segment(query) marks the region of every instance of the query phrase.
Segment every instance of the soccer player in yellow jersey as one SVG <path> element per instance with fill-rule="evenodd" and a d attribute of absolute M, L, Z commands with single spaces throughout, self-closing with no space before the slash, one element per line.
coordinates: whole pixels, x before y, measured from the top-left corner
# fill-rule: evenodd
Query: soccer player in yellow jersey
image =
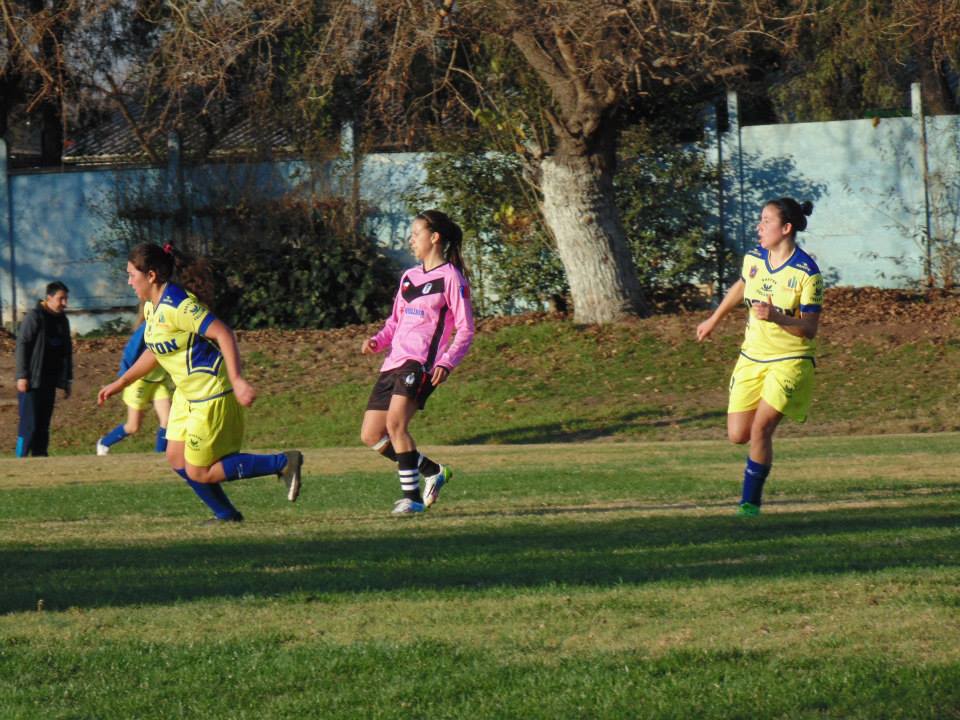
<path fill-rule="evenodd" d="M 167 445 L 166 438 L 166 427 L 171 406 L 171 394 L 168 388 L 169 377 L 164 369 L 159 368 L 125 388 L 122 395 L 128 409 L 126 422 L 120 424 L 96 441 L 96 452 L 97 456 L 106 456 L 110 451 L 111 447 L 139 431 L 147 411 L 152 405 L 158 417 L 159 425 L 157 429 L 155 447 L 156 452 L 165 453 Z M 137 327 L 124 347 L 118 377 L 134 364 L 146 348 L 144 334 L 146 326 L 143 313 L 143 302 L 141 302 L 137 317 Z"/>
<path fill-rule="evenodd" d="M 231 328 L 215 317 L 188 287 L 205 296 L 211 283 L 205 264 L 170 247 L 144 242 L 130 250 L 127 267 L 128 282 L 144 303 L 146 351 L 120 378 L 98 391 L 98 404 L 159 366 L 168 372 L 176 388 L 167 428 L 167 460 L 212 510 L 216 521 L 240 522 L 244 517 L 233 507 L 220 485 L 224 481 L 272 475 L 278 475 L 286 485 L 288 500 L 295 501 L 300 491 L 302 455 L 299 451 L 262 455 L 240 453 L 244 428 L 242 408 L 253 404 L 257 392 L 243 377 L 236 339 Z"/>
<path fill-rule="evenodd" d="M 737 306 L 744 302 L 748 313 L 744 342 L 730 381 L 728 412 L 728 435 L 731 442 L 750 445 L 744 474 L 743 491 L 737 514 L 748 516 L 759 515 L 764 484 L 773 462 L 772 437 L 784 415 L 798 422 L 805 421 L 811 398 L 814 378 L 815 339 L 822 311 L 823 281 L 818 266 L 811 257 L 796 245 L 796 233 L 805 229 L 813 207 L 809 201 L 802 204 L 787 197 L 770 201 L 764 206 L 757 227 L 760 244 L 745 255 L 740 279 L 732 286 L 711 317 L 697 326 L 697 338 L 700 342 L 710 335 L 718 323 Z"/>

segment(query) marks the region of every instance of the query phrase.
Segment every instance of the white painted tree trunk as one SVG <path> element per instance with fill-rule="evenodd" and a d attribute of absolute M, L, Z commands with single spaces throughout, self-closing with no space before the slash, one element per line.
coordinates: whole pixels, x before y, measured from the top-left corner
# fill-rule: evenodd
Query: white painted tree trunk
<path fill-rule="evenodd" d="M 639 283 L 613 196 L 612 178 L 587 156 L 564 155 L 547 157 L 542 162 L 541 182 L 544 218 L 555 238 L 570 289 L 575 321 L 579 323 L 609 323 L 643 311 L 643 304 Z"/>

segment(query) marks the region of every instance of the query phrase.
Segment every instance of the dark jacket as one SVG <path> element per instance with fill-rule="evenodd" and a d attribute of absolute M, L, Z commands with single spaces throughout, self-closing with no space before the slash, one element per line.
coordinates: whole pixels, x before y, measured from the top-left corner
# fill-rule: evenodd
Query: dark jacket
<path fill-rule="evenodd" d="M 43 371 L 44 356 L 47 351 L 46 342 L 48 332 L 61 336 L 64 349 L 63 360 L 55 386 L 65 390 L 70 390 L 73 378 L 72 347 L 69 322 L 66 314 L 56 314 L 45 310 L 41 301 L 37 305 L 26 315 L 19 328 L 16 347 L 16 379 L 27 378 L 31 389 L 41 387 Z"/>

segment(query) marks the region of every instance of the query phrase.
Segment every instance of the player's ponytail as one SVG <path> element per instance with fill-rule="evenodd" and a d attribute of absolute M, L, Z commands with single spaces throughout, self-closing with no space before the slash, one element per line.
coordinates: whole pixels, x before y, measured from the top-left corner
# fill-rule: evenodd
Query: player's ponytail
<path fill-rule="evenodd" d="M 168 243 L 162 246 L 151 243 L 141 243 L 131 249 L 127 259 L 141 272 L 155 271 L 158 282 L 163 283 L 172 281 L 194 294 L 200 302 L 210 308 L 214 298 L 214 289 L 212 271 L 206 259 L 178 250 Z"/>
<path fill-rule="evenodd" d="M 468 277 L 468 272 L 462 250 L 463 235 L 462 230 L 450 217 L 441 211 L 433 209 L 424 211 L 418 214 L 415 219 L 423 220 L 431 231 L 440 234 L 443 258 L 457 268 L 464 277 Z"/>

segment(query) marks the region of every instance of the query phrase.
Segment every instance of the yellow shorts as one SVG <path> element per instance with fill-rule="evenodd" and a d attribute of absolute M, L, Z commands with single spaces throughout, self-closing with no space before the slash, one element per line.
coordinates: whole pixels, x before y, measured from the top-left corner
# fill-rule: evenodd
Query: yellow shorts
<path fill-rule="evenodd" d="M 761 399 L 784 415 L 797 422 L 805 422 L 811 400 L 814 382 L 814 364 L 812 359 L 791 359 L 763 362 L 754 361 L 741 354 L 730 378 L 728 413 L 743 412 L 753 410 L 758 406 Z"/>
<path fill-rule="evenodd" d="M 150 408 L 154 400 L 170 399 L 171 394 L 163 381 L 149 381 L 141 378 L 125 388 L 122 394 L 123 402 L 132 409 L 143 411 Z"/>
<path fill-rule="evenodd" d="M 184 399 L 180 391 L 175 393 L 166 433 L 167 441 L 184 442 L 184 454 L 186 462 L 196 467 L 208 467 L 224 457 L 239 452 L 242 444 L 244 432 L 244 418 L 242 409 L 232 391 L 210 399 L 192 402 Z"/>

